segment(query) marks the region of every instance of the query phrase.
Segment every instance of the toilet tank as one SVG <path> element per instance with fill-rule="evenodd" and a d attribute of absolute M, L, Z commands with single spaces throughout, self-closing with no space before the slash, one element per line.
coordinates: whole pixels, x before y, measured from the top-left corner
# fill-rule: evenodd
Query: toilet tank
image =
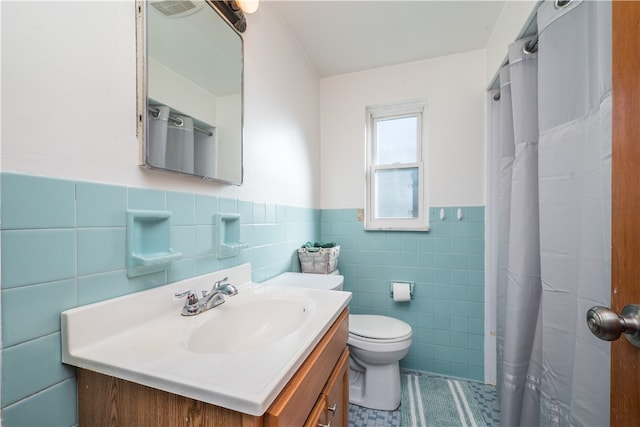
<path fill-rule="evenodd" d="M 332 274 L 323 274 L 303 273 L 287 272 L 268 280 L 262 283 L 267 285 L 286 286 L 300 287 L 325 290 L 343 290 L 344 276 L 337 274 L 337 270 Z"/>

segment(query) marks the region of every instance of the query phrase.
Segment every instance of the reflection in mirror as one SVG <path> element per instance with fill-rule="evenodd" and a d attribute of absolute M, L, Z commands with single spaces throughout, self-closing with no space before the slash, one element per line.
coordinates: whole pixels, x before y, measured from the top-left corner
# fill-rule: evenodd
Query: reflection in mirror
<path fill-rule="evenodd" d="M 139 86 L 145 93 L 140 93 L 139 112 L 142 162 L 145 167 L 170 171 L 238 185 L 242 183 L 242 106 L 243 42 L 241 36 L 217 12 L 207 1 L 182 1 L 150 0 L 139 3 L 139 46 L 146 46 L 145 53 L 139 56 Z"/>

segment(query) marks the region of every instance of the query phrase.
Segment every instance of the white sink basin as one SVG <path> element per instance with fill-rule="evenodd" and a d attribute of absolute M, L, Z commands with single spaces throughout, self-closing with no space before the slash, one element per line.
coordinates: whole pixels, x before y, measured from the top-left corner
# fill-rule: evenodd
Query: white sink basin
<path fill-rule="evenodd" d="M 65 363 L 252 415 L 260 416 L 265 412 L 349 302 L 350 292 L 328 291 L 262 285 L 251 283 L 251 265 L 244 265 L 137 293 L 69 310 L 62 313 L 62 359 Z M 210 289 L 213 282 L 227 276 L 239 293 L 219 306 L 194 316 L 181 316 L 184 300 L 176 299 L 173 294 L 190 289 L 197 292 Z"/>
<path fill-rule="evenodd" d="M 255 295 L 249 298 L 236 300 L 232 297 L 227 297 L 226 303 L 213 309 L 215 312 L 200 324 L 187 331 L 186 348 L 191 351 L 199 353 L 234 353 L 263 346 L 274 342 L 290 334 L 301 327 L 311 318 L 313 307 L 312 300 L 302 295 L 288 295 Z"/>

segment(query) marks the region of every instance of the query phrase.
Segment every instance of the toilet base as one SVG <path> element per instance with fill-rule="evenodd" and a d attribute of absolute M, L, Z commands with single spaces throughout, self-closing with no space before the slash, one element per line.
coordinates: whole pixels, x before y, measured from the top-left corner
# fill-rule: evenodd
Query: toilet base
<path fill-rule="evenodd" d="M 350 363 L 349 382 L 349 402 L 356 405 L 372 409 L 392 411 L 397 409 L 400 405 L 401 395 L 400 375 L 398 362 L 382 365 L 368 365 L 366 369 L 352 359 Z"/>

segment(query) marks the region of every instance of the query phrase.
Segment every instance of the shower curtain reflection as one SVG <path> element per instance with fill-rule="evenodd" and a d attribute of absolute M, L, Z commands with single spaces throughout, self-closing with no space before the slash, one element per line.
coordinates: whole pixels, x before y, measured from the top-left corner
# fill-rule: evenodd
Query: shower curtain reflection
<path fill-rule="evenodd" d="M 148 132 L 146 156 L 146 162 L 149 166 L 210 178 L 216 178 L 216 160 L 217 150 L 215 137 L 216 133 L 215 127 L 196 121 L 192 118 L 172 111 L 170 107 L 163 105 L 150 105 L 148 117 Z"/>
<path fill-rule="evenodd" d="M 147 128 L 149 133 L 148 139 L 147 160 L 148 164 L 155 167 L 164 168 L 166 167 L 166 155 L 167 137 L 170 108 L 166 106 L 157 106 L 153 108 L 156 111 L 150 111 L 148 115 L 149 124 Z"/>
<path fill-rule="evenodd" d="M 199 176 L 212 177 L 216 177 L 216 162 L 213 160 L 216 159 L 215 128 L 203 129 L 207 132 L 194 132 L 194 173 Z"/>
<path fill-rule="evenodd" d="M 187 116 L 176 115 L 176 120 L 169 123 L 167 135 L 166 164 L 167 169 L 193 174 L 194 170 L 194 134 L 193 119 Z"/>

